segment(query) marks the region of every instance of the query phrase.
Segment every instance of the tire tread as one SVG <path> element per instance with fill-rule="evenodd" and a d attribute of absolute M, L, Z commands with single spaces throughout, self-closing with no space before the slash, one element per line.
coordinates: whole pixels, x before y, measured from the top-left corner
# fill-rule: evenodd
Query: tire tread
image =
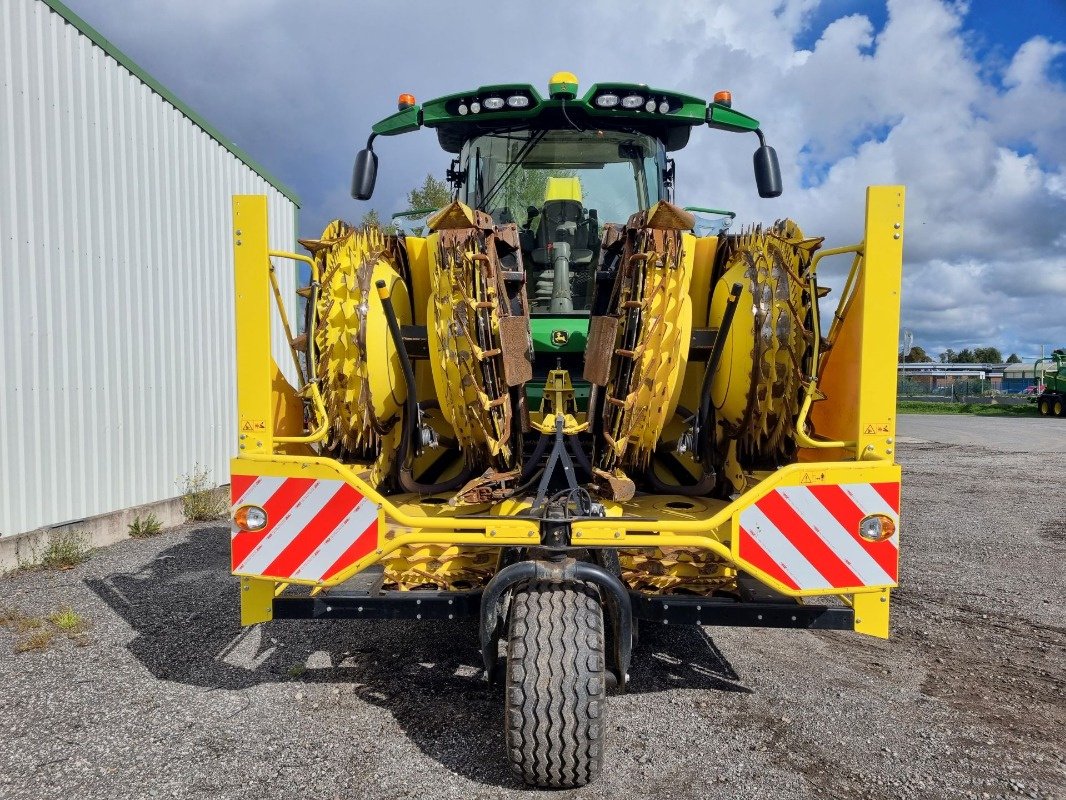
<path fill-rule="evenodd" d="M 513 595 L 507 646 L 505 702 L 506 749 L 514 773 L 528 784 L 543 788 L 572 788 L 586 785 L 600 774 L 603 749 L 605 695 L 603 615 L 595 588 L 584 584 L 557 584 L 542 582 L 527 586 Z"/>

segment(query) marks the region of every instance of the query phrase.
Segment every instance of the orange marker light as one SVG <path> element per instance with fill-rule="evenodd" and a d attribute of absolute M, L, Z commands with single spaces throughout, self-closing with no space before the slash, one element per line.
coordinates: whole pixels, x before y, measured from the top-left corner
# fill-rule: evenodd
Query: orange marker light
<path fill-rule="evenodd" d="M 255 531 L 260 530 L 266 526 L 267 518 L 265 510 L 258 506 L 243 506 L 235 512 L 233 518 L 236 525 L 239 529 L 246 531 Z"/>
<path fill-rule="evenodd" d="M 867 541 L 876 542 L 883 541 L 893 536 L 897 530 L 893 518 L 883 514 L 875 514 L 864 517 L 860 522 L 858 531 L 860 536 Z"/>
<path fill-rule="evenodd" d="M 404 93 L 399 95 L 397 104 L 398 110 L 402 111 L 415 106 L 417 102 L 413 94 Z"/>
<path fill-rule="evenodd" d="M 728 107 L 731 107 L 732 97 L 731 92 L 727 90 L 723 90 L 715 93 L 713 99 L 714 103 Z"/>

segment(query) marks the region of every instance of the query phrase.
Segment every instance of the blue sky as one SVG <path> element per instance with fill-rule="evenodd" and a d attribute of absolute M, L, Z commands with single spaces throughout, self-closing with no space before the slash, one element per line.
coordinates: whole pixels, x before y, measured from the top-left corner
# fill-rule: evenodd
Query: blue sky
<path fill-rule="evenodd" d="M 923 0 L 721 0 L 636 4 L 595 0 L 577 5 L 549 0 L 536 4 L 238 0 L 170 0 L 137 4 L 107 0 L 66 0 L 73 9 L 302 196 L 301 234 L 313 237 L 334 216 L 357 220 L 368 207 L 347 197 L 351 161 L 373 122 L 390 113 L 401 90 L 426 99 L 492 81 L 528 81 L 542 88 L 555 69 L 572 69 L 584 83 L 621 78 L 708 96 L 721 87 L 734 90 L 735 106 L 759 118 L 781 157 L 787 192 L 775 201 L 756 198 L 750 172 L 754 141 L 710 131 L 697 131 L 689 148 L 678 154 L 678 198 L 685 204 L 733 207 L 744 223 L 793 216 L 810 234 L 827 235 L 827 247 L 860 237 L 863 191 L 870 182 L 908 185 L 903 322 L 928 351 L 989 344 L 1030 357 L 1043 345 L 1066 346 L 1066 0 L 971 1 Z M 384 215 L 400 209 L 407 190 L 429 172 L 441 175 L 448 164 L 431 131 L 380 142 L 381 175 L 373 205 Z"/>

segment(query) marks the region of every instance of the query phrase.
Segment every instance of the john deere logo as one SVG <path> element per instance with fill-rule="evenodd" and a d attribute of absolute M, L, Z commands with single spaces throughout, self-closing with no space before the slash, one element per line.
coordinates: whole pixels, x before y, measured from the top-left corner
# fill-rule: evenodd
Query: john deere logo
<path fill-rule="evenodd" d="M 566 345 L 569 339 L 569 332 L 565 330 L 553 330 L 551 336 L 552 345 L 561 346 Z"/>

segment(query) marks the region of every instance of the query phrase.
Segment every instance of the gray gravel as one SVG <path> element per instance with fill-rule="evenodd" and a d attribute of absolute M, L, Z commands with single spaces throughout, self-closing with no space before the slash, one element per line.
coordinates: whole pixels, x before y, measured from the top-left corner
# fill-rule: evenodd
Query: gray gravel
<path fill-rule="evenodd" d="M 590 798 L 837 798 L 1066 797 L 1066 632 L 1063 627 L 1063 560 L 1066 555 L 1065 459 L 931 442 L 900 445 L 906 471 L 902 581 L 894 602 L 893 639 L 883 642 L 840 632 L 656 628 L 644 632 L 633 662 L 631 694 L 611 696 L 604 777 L 596 785 L 559 796 Z M 69 605 L 92 623 L 81 646 L 62 636 L 45 652 L 14 653 L 22 634 L 0 628 L 0 798 L 283 797 L 481 798 L 527 796 L 506 768 L 502 744 L 502 696 L 481 683 L 476 635 L 470 623 L 288 622 L 242 630 L 237 623 L 237 591 L 227 572 L 227 530 L 202 524 L 97 551 L 87 563 L 67 572 L 28 572 L 0 578 L 0 605 L 37 615 Z"/>

